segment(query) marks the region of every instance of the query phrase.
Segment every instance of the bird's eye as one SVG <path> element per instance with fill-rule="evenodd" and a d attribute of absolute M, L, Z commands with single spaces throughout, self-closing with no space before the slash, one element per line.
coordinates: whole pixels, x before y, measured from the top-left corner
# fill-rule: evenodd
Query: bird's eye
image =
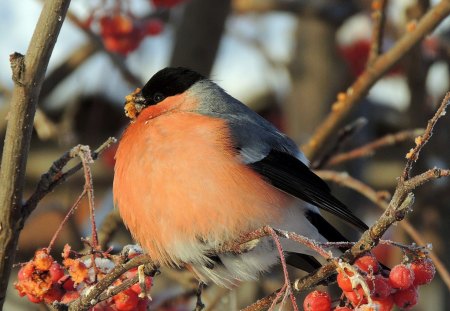
<path fill-rule="evenodd" d="M 153 97 L 154 102 L 156 103 L 161 102 L 165 98 L 163 94 L 159 93 L 155 93 Z"/>

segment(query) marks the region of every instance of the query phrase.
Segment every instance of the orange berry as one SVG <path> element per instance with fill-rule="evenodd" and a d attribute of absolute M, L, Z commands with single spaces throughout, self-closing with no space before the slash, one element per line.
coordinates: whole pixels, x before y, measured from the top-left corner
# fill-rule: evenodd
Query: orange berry
<path fill-rule="evenodd" d="M 39 270 L 44 271 L 48 271 L 50 268 L 54 260 L 53 259 L 48 253 L 47 249 L 36 250 L 35 255 L 33 261 L 35 267 Z"/>
<path fill-rule="evenodd" d="M 34 271 L 34 266 L 32 262 L 29 262 L 22 266 L 18 273 L 18 280 L 21 281 L 25 280 L 31 277 Z"/>

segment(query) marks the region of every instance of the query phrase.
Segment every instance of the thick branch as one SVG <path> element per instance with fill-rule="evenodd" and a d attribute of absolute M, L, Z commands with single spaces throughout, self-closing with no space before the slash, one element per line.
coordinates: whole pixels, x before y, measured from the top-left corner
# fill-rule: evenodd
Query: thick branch
<path fill-rule="evenodd" d="M 442 0 L 439 4 L 433 7 L 417 24 L 416 28 L 412 31 L 407 33 L 387 52 L 376 59 L 372 65 L 364 71 L 347 91 L 344 99 L 334 104 L 332 111 L 318 128 L 311 138 L 302 148 L 308 158 L 313 161 L 329 139 L 337 130 L 341 123 L 349 114 L 361 99 L 366 95 L 369 90 L 381 76 L 391 68 L 414 46 L 419 43 L 422 38 L 433 30 L 450 12 L 450 0 Z"/>
<path fill-rule="evenodd" d="M 49 60 L 71 0 L 47 0 L 44 5 L 25 57 L 17 53 L 12 56 L 11 63 L 13 70 L 13 79 L 15 83 L 10 106 L 11 107 L 2 158 L 0 178 L 0 224 L 2 229 L 0 233 L 0 273 L 1 277 L 0 290 L 0 309 L 3 304 L 11 267 L 14 260 L 19 233 L 18 224 L 22 211 L 21 204 L 27 158 L 32 131 L 37 102 Z"/>

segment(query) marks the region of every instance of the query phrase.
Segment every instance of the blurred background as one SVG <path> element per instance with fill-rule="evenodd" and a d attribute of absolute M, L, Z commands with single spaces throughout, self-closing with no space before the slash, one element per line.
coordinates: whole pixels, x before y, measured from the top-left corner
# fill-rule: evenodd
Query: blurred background
<path fill-rule="evenodd" d="M 73 0 L 52 57 L 41 93 L 28 162 L 26 196 L 32 192 L 39 178 L 61 154 L 77 144 L 88 144 L 94 149 L 110 136 L 118 137 L 128 122 L 123 113 L 124 96 L 143 84 L 158 70 L 169 65 L 190 67 L 208 76 L 231 94 L 261 114 L 301 144 L 307 140 L 327 114 L 338 93 L 344 91 L 364 69 L 368 57 L 372 30 L 371 1 L 326 0 Z M 445 93 L 449 90 L 450 32 L 447 21 L 408 53 L 403 60 L 377 83 L 347 122 L 363 117 L 368 120 L 341 148 L 349 150 L 387 134 L 409 129 L 424 127 Z M 0 145 L 3 141 L 8 114 L 9 97 L 13 86 L 8 56 L 15 51 L 25 53 L 42 6 L 39 0 L 0 1 L 1 42 L 0 47 Z M 450 237 L 449 182 L 443 178 L 417 190 L 414 211 L 409 218 L 425 240 L 433 244 L 433 250 L 450 268 Z M 83 187 L 83 175 L 78 174 L 45 198 L 27 222 L 21 236 L 16 263 L 29 260 L 37 248 L 45 247 Z M 378 190 L 392 191 L 404 166 L 406 153 L 414 142 L 408 141 L 382 150 L 372 157 L 349 162 L 332 169 L 347 172 Z M 253 302 L 280 287 L 282 279 L 277 268 L 257 282 L 243 284 L 236 290 L 230 291 L 212 286 L 207 288 L 203 298 L 208 310 L 236 310 Z M 189 273 L 164 269 L 154 282 L 152 310 L 192 310 L 192 290 L 197 286 Z M 406 31 L 408 23 L 418 19 L 437 1 L 391 0 L 388 4 L 382 50 L 388 50 Z M 93 175 L 96 198 L 96 214 L 99 226 L 113 210 L 111 191 L 114 161 L 114 146 L 93 165 Z M 450 122 L 445 119 L 438 124 L 435 135 L 425 149 L 415 168 L 416 173 L 435 166 L 450 168 Z M 75 249 L 82 249 L 80 238 L 90 234 L 87 205 L 83 203 L 71 218 L 57 241 L 54 256 L 58 259 L 65 242 Z M 420 289 L 420 304 L 413 310 L 450 310 L 449 290 L 438 277 L 432 284 Z M 376 206 L 355 192 L 333 185 L 333 192 L 369 225 L 382 213 Z M 45 306 L 28 303 L 10 285 L 5 310 L 45 310 Z M 401 262 L 401 253 L 390 247 L 376 248 L 377 255 L 386 265 Z M 119 225 L 110 242 L 117 252 L 132 241 L 125 228 Z M 407 243 L 412 241 L 397 225 L 389 230 L 387 238 Z M 348 228 L 341 228 L 350 238 L 358 236 Z M 300 276 L 301 272 L 292 270 L 292 276 Z M 12 283 L 17 272 L 12 273 Z"/>

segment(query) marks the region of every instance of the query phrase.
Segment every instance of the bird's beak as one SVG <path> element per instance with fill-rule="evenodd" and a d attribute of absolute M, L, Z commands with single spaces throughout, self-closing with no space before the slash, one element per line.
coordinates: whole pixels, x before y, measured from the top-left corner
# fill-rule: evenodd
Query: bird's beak
<path fill-rule="evenodd" d="M 137 88 L 134 92 L 126 96 L 125 99 L 126 100 L 124 108 L 125 112 L 125 115 L 134 121 L 145 106 L 145 99 L 143 96 L 140 88 Z"/>

